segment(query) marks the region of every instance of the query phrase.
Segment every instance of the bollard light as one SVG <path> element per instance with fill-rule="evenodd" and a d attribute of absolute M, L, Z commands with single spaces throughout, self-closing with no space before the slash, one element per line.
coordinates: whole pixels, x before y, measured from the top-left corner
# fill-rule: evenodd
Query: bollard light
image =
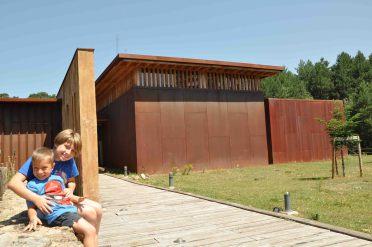
<path fill-rule="evenodd" d="M 128 173 L 127 166 L 124 166 L 124 176 L 128 176 Z"/>
<path fill-rule="evenodd" d="M 290 199 L 290 195 L 289 192 L 287 192 L 284 194 L 284 198 L 285 210 L 287 212 L 291 211 Z"/>
<path fill-rule="evenodd" d="M 287 191 L 284 195 L 284 204 L 285 208 L 283 213 L 290 215 L 297 215 L 298 213 L 298 212 L 291 209 L 290 193 L 288 192 Z"/>
<path fill-rule="evenodd" d="M 174 189 L 174 179 L 173 174 L 171 171 L 169 174 L 169 187 L 170 189 Z"/>

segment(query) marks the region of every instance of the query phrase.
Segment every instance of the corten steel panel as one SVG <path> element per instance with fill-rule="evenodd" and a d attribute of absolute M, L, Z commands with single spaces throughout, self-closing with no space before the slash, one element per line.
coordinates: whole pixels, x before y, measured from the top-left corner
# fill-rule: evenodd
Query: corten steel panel
<path fill-rule="evenodd" d="M 267 145 L 267 141 L 265 137 L 261 136 L 252 136 L 251 134 L 250 141 L 252 149 L 253 156 L 252 160 L 252 164 L 256 165 L 260 164 L 260 165 L 264 164 L 268 164 Z"/>
<path fill-rule="evenodd" d="M 328 137 L 323 126 L 319 123 L 318 118 L 323 119 L 331 119 L 334 103 L 339 104 L 341 102 L 334 101 L 311 100 L 267 99 L 266 106 L 269 112 L 270 130 L 271 140 L 268 141 L 271 146 L 273 159 L 273 163 L 298 162 L 303 162 L 329 159 L 331 155 L 331 150 Z"/>
<path fill-rule="evenodd" d="M 136 113 L 136 131 L 137 153 L 137 170 L 141 172 L 146 172 L 150 173 L 161 172 L 163 169 L 163 151 L 161 129 L 161 119 L 160 112 L 153 112 L 149 113 Z M 142 103 L 140 102 L 136 102 L 136 105 Z M 158 104 L 156 101 L 154 104 Z"/>
<path fill-rule="evenodd" d="M 135 88 L 136 118 L 137 164 L 138 169 L 151 173 L 158 172 L 169 172 L 173 166 L 182 167 L 188 163 L 193 164 L 195 170 L 203 169 L 224 168 L 234 167 L 238 161 L 241 166 L 256 164 L 268 164 L 264 107 L 262 94 L 232 93 L 220 91 L 208 90 L 153 89 Z"/>
<path fill-rule="evenodd" d="M 185 139 L 185 130 L 184 107 L 184 102 L 159 102 L 160 106 L 161 122 L 161 128 L 162 138 L 181 138 Z"/>
<path fill-rule="evenodd" d="M 190 112 L 191 113 L 206 113 L 207 111 L 207 106 L 206 102 L 185 102 L 184 104 L 184 108 L 186 113 Z"/>
<path fill-rule="evenodd" d="M 103 143 L 102 147 L 103 159 L 103 164 L 99 164 L 108 167 L 115 167 L 121 169 L 125 166 L 127 166 L 130 172 L 137 172 L 136 147 L 135 118 L 134 109 L 133 91 L 130 90 L 110 104 L 98 112 L 98 117 L 100 132 L 99 140 Z M 146 108 L 145 106 L 141 108 Z"/>
<path fill-rule="evenodd" d="M 254 135 L 260 135 L 265 137 L 266 139 L 266 131 L 265 127 L 266 127 L 265 119 L 265 115 L 264 102 L 247 102 L 246 105 L 248 113 L 249 119 L 249 132 Z"/>
<path fill-rule="evenodd" d="M 135 98 L 141 103 L 137 104 L 135 109 L 136 113 L 149 112 L 159 112 L 160 114 L 160 104 L 154 104 L 154 102 L 158 102 L 159 100 L 158 92 L 155 90 L 134 90 Z"/>
<path fill-rule="evenodd" d="M 176 138 L 172 137 L 172 138 L 163 137 L 162 141 L 162 145 L 163 161 L 162 159 L 163 166 L 161 170 L 163 172 L 167 172 L 171 171 L 173 166 L 178 166 L 178 167 L 183 164 L 186 164 L 186 147 L 185 138 Z"/>
<path fill-rule="evenodd" d="M 52 148 L 55 135 L 61 130 L 61 106 L 60 102 L 54 101 L 47 101 L 43 102 L 35 101 L 30 101 L 26 100 L 22 101 L 21 100 L 5 102 L 0 102 L 0 163 L 5 163 L 10 155 L 15 157 L 16 168 L 19 168 L 23 164 L 36 148 L 43 146 Z"/>
<path fill-rule="evenodd" d="M 186 134 L 186 160 L 193 165 L 196 170 L 201 170 L 205 168 L 209 167 L 209 153 L 208 134 L 206 110 L 206 106 L 204 107 L 205 111 L 203 112 L 185 112 Z M 195 102 L 187 102 L 184 104 L 193 103 Z M 200 104 L 206 105 L 201 102 Z M 185 109 L 187 108 L 185 105 Z"/>
<path fill-rule="evenodd" d="M 245 102 L 229 102 L 228 105 L 228 110 L 229 114 L 235 114 L 233 113 L 242 114 L 248 114 L 248 112 L 247 108 L 245 104 Z"/>
<path fill-rule="evenodd" d="M 252 159 L 253 164 L 268 164 L 268 154 L 267 139 L 266 130 L 265 111 L 264 102 L 247 102 L 246 105 L 248 110 L 249 122 L 248 120 L 249 125 L 250 141 L 251 149 L 253 154 Z"/>
<path fill-rule="evenodd" d="M 228 136 L 215 136 L 209 138 L 209 142 L 210 162 L 210 167 L 208 167 L 212 169 L 225 168 L 229 168 L 231 167 L 230 158 L 230 141 Z"/>
<path fill-rule="evenodd" d="M 207 102 L 207 117 L 208 129 L 208 133 L 210 137 L 221 136 L 227 137 L 229 134 L 228 119 L 227 102 Z"/>
<path fill-rule="evenodd" d="M 231 162 L 233 166 L 245 166 L 252 163 L 252 154 L 253 156 L 252 148 L 250 144 L 250 137 L 248 125 L 249 125 L 248 115 L 243 113 L 229 113 L 230 126 L 230 135 L 231 157 Z M 241 107 L 245 109 L 245 104 L 241 102 Z M 236 104 L 234 109 L 238 110 Z M 234 103 L 237 104 L 239 103 Z M 239 111 L 234 111 L 237 112 Z"/>

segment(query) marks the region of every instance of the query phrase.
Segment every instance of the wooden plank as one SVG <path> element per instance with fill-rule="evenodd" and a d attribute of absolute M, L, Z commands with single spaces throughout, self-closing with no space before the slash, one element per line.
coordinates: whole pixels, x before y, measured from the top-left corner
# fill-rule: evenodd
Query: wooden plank
<path fill-rule="evenodd" d="M 102 183 L 101 190 L 104 212 L 100 235 L 100 244 L 110 244 L 114 245 L 119 243 L 129 246 L 136 243 L 140 246 L 174 246 L 176 238 L 183 238 L 186 242 L 181 246 L 290 246 L 290 244 L 305 244 L 317 246 L 329 244 L 352 244 L 356 246 L 370 243 L 367 241 L 361 240 L 326 230 L 261 214 L 184 195 L 133 184 L 120 180 L 101 175 Z M 125 209 L 120 213 L 119 208 Z"/>
<path fill-rule="evenodd" d="M 297 245 L 301 246 L 305 244 L 312 243 L 320 240 L 327 239 L 335 235 L 331 232 L 327 230 L 324 230 L 319 232 L 308 231 L 306 232 L 310 234 L 297 234 L 297 232 L 295 238 L 287 239 L 285 235 L 284 238 L 279 238 L 275 240 L 270 241 L 270 243 L 272 243 L 278 246 L 292 246 Z"/>

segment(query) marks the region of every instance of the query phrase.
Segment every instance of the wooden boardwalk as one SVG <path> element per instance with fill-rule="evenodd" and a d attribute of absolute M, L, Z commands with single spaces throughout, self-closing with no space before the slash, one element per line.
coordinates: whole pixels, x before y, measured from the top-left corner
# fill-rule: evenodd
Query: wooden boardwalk
<path fill-rule="evenodd" d="M 99 237 L 99 246 L 345 246 L 349 247 L 358 246 L 372 246 L 371 242 L 352 237 L 327 230 L 245 210 L 180 194 L 131 183 L 104 175 L 100 175 L 100 188 L 101 200 L 104 210 L 101 230 Z"/>

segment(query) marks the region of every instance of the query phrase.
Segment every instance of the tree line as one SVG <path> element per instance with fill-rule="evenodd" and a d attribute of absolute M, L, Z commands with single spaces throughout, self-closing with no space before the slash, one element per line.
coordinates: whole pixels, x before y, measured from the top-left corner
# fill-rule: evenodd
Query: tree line
<path fill-rule="evenodd" d="M 358 133 L 362 141 L 362 147 L 367 148 L 372 148 L 372 54 L 367 57 L 359 50 L 354 57 L 345 52 L 341 52 L 338 56 L 334 64 L 330 65 L 328 61 L 323 58 L 314 63 L 309 60 L 305 61 L 301 60 L 296 69 L 297 73 L 293 73 L 287 69 L 275 77 L 267 78 L 262 81 L 261 88 L 266 97 L 279 98 L 316 99 L 343 100 L 345 107 L 345 114 L 348 119 L 357 117 L 358 124 L 355 127 L 355 132 Z"/>
<path fill-rule="evenodd" d="M 32 93 L 27 97 L 30 98 L 54 98 L 57 96 L 54 94 L 49 94 L 46 92 L 38 92 L 36 93 Z M 16 96 L 11 97 L 8 93 L 0 93 L 0 98 L 19 98 Z"/>

